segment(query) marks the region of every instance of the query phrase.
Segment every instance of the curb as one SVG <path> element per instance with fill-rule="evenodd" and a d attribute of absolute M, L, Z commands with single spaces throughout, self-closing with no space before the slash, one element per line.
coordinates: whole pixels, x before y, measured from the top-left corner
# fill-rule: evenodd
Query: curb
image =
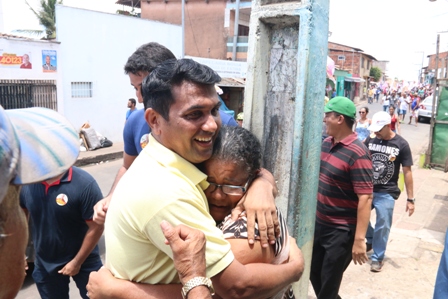
<path fill-rule="evenodd" d="M 80 158 L 75 162 L 74 166 L 80 167 L 92 164 L 96 164 L 101 162 L 113 160 L 122 158 L 123 156 L 123 150 L 121 150 L 121 151 L 109 153 L 101 154 L 96 156 L 90 157 Z"/>

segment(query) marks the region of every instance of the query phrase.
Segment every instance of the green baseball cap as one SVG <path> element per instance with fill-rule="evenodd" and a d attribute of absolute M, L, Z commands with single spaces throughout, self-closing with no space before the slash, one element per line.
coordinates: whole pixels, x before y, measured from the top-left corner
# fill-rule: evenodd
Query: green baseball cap
<path fill-rule="evenodd" d="M 330 112 L 335 112 L 354 119 L 356 116 L 356 108 L 353 102 L 349 99 L 345 97 L 339 96 L 331 99 L 325 106 L 325 113 Z"/>

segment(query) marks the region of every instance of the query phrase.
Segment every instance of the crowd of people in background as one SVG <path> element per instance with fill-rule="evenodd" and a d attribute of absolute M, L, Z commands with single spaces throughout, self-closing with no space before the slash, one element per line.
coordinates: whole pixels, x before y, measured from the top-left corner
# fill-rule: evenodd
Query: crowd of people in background
<path fill-rule="evenodd" d="M 395 88 L 391 88 L 387 86 L 383 86 L 372 84 L 367 92 L 368 100 L 368 104 L 372 104 L 375 100 L 376 103 L 380 102 L 383 107 L 383 111 L 390 112 L 394 122 L 398 117 L 399 121 L 397 127 L 392 130 L 399 134 L 399 123 L 406 123 L 406 115 L 409 116 L 408 124 L 412 124 L 413 118 L 416 127 L 418 123 L 418 111 L 422 106 L 422 101 L 428 96 L 432 95 L 432 86 L 422 84 L 409 88 L 404 87 L 399 85 Z M 394 111 L 390 111 L 391 108 Z"/>

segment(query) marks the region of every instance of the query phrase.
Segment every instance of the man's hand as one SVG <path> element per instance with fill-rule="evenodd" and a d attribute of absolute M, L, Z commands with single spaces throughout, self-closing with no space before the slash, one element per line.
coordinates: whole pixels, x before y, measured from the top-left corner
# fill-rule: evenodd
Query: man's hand
<path fill-rule="evenodd" d="M 369 260 L 368 259 L 366 252 L 366 244 L 364 239 L 358 239 L 360 240 L 355 240 L 352 249 L 352 258 L 356 266 L 358 264 L 361 265 Z"/>
<path fill-rule="evenodd" d="M 162 221 L 160 225 L 166 240 L 166 244 L 170 245 L 173 252 L 173 257 L 174 265 L 178 273 L 181 283 L 184 284 L 193 278 L 198 276 L 205 277 L 206 275 L 205 248 L 206 241 L 204 233 L 198 230 L 183 225 L 179 225 L 174 228 L 166 221 Z"/>
<path fill-rule="evenodd" d="M 98 224 L 102 226 L 105 222 L 106 214 L 110 203 L 111 197 L 110 195 L 109 195 L 96 203 L 94 207 L 94 212 L 93 221 Z"/>
<path fill-rule="evenodd" d="M 277 193 L 277 188 L 272 174 L 266 170 L 262 169 L 259 174 L 259 175 L 252 183 L 246 194 L 232 211 L 232 220 L 236 221 L 239 215 L 245 210 L 247 217 L 247 226 L 248 240 L 249 244 L 254 244 L 255 237 L 255 223 L 257 221 L 262 247 L 267 247 L 271 244 L 275 244 L 275 238 L 280 235 L 280 230 L 276 207 L 275 204 L 275 197 Z"/>
<path fill-rule="evenodd" d="M 412 216 L 413 212 L 414 214 L 415 208 L 415 204 L 410 202 L 407 202 L 406 208 L 406 212 L 409 212 L 409 216 Z"/>
<path fill-rule="evenodd" d="M 68 263 L 60 270 L 57 272 L 60 274 L 70 276 L 74 276 L 78 274 L 80 270 L 81 264 L 77 263 L 77 262 L 73 260 Z"/>
<path fill-rule="evenodd" d="M 101 267 L 97 272 L 93 270 L 90 274 L 88 283 L 86 289 L 87 287 L 88 294 L 90 299 L 95 299 L 108 298 L 110 297 L 107 292 L 111 286 L 115 284 L 117 280 L 106 267 Z"/>

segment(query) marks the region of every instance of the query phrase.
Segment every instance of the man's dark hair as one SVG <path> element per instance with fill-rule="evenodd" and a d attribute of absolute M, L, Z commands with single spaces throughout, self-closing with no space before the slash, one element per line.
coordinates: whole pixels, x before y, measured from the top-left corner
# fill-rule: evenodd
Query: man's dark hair
<path fill-rule="evenodd" d="M 128 73 L 137 74 L 140 72 L 152 72 L 155 67 L 162 62 L 167 60 L 176 58 L 172 52 L 167 48 L 155 42 L 150 42 L 139 47 L 128 59 L 124 67 L 125 74 L 130 74 Z"/>
<path fill-rule="evenodd" d="M 181 85 L 185 81 L 193 82 L 199 85 L 213 85 L 221 80 L 221 77 L 209 67 L 196 62 L 190 59 L 172 59 L 162 63 L 153 70 L 144 80 L 142 84 L 142 93 L 145 111 L 148 108 L 152 108 L 161 115 L 165 120 L 169 121 L 169 110 L 174 100 L 172 93 L 173 87 Z"/>
<path fill-rule="evenodd" d="M 134 98 L 130 98 L 129 100 L 135 107 L 136 103 L 136 100 Z"/>
<path fill-rule="evenodd" d="M 335 112 L 332 113 L 335 115 L 333 116 L 338 117 L 342 115 L 344 118 L 345 123 L 349 128 L 353 128 L 354 123 L 355 119 L 353 118 L 349 118 L 351 117 Z"/>

